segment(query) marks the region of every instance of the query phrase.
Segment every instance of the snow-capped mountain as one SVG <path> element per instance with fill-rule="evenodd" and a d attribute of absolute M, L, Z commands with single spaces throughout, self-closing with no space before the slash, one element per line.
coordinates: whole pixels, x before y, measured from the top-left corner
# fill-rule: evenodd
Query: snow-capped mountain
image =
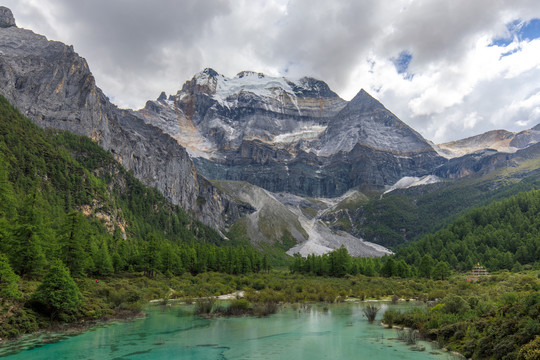
<path fill-rule="evenodd" d="M 230 79 L 209 68 L 197 74 L 174 95 L 161 94 L 156 101 L 148 101 L 144 109 L 137 111 L 117 109 L 97 86 L 87 63 L 71 47 L 17 27 L 10 17 L 0 29 L 0 93 L 39 126 L 69 131 L 88 136 L 108 150 L 128 169 L 145 184 L 156 187 L 172 202 L 179 205 L 205 223 L 224 231 L 243 221 L 252 243 L 277 241 L 289 247 L 289 252 L 321 253 L 344 244 L 354 254 L 378 256 L 389 252 L 343 231 L 361 234 L 348 209 L 358 209 L 365 200 L 360 192 L 350 190 L 356 188 L 392 190 L 436 182 L 438 177 L 447 179 L 488 172 L 540 157 L 540 126 L 517 134 L 499 131 L 439 146 L 433 146 L 362 89 L 351 101 L 344 101 L 322 81 L 311 78 L 290 79 L 243 71 Z M 211 181 L 207 180 L 243 180 L 247 183 Z"/>
<path fill-rule="evenodd" d="M 211 179 L 247 181 L 271 191 L 313 196 L 337 196 L 356 186 L 381 187 L 392 184 L 404 176 L 424 176 L 444 161 L 424 138 L 401 121 L 379 102 L 362 90 L 349 102 L 342 99 L 322 81 L 307 77 L 296 79 L 279 78 L 245 71 L 232 78 L 226 77 L 211 69 L 205 69 L 183 85 L 182 89 L 168 98 L 163 92 L 156 101 L 148 101 L 145 108 L 134 113 L 146 122 L 160 128 L 188 150 L 199 172 Z"/>

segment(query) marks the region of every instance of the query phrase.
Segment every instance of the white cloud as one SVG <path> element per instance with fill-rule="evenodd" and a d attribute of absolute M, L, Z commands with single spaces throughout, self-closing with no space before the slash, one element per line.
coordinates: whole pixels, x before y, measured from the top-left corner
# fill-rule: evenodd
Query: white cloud
<path fill-rule="evenodd" d="M 140 108 L 149 99 L 155 99 L 162 90 L 174 94 L 184 82 L 206 66 L 230 76 L 247 69 L 275 75 L 298 76 L 310 75 L 326 81 L 334 91 L 349 100 L 363 87 L 403 120 L 429 139 L 439 142 L 470 136 L 496 127 L 516 131 L 533 126 L 539 121 L 538 88 L 540 77 L 540 39 L 520 42 L 517 37 L 508 46 L 489 46 L 493 38 L 512 37 L 505 25 L 512 21 L 540 18 L 540 2 L 533 0 L 498 1 L 486 0 L 441 2 L 436 0 L 362 1 L 288 0 L 217 0 L 209 1 L 187 0 L 158 0 L 150 2 L 141 0 L 4 0 L 5 5 L 12 9 L 19 25 L 73 45 L 78 52 L 87 59 L 100 87 L 121 107 Z M 398 74 L 392 61 L 405 51 L 413 55 L 405 74 Z"/>

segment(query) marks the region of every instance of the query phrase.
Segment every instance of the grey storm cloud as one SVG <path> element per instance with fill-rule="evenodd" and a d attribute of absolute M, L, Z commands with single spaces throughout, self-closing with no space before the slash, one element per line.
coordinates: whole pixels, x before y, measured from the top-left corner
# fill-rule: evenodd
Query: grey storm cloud
<path fill-rule="evenodd" d="M 143 106 L 146 100 L 156 98 L 161 91 L 175 92 L 198 71 L 209 66 L 229 77 L 245 69 L 281 76 L 313 76 L 325 81 L 344 98 L 351 98 L 364 87 L 406 122 L 432 141 L 445 141 L 500 127 L 515 131 L 532 126 L 540 106 L 535 103 L 539 90 L 532 85 L 540 82 L 540 65 L 528 62 L 519 52 L 499 61 L 506 49 L 490 48 L 489 39 L 506 35 L 506 24 L 517 19 L 524 21 L 540 17 L 540 2 L 531 0 L 464 0 L 446 1 L 424 0 L 379 1 L 273 0 L 92 0 L 4 0 L 4 5 L 12 9 L 19 26 L 29 28 L 50 38 L 72 44 L 77 52 L 87 59 L 100 87 L 118 106 L 136 108 Z M 540 40 L 515 46 L 530 58 L 540 54 Z M 394 61 L 405 51 L 411 60 L 397 71 Z"/>

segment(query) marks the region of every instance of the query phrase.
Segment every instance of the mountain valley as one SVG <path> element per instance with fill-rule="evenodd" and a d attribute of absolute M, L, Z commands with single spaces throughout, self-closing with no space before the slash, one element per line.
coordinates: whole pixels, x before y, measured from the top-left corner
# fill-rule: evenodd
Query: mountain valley
<path fill-rule="evenodd" d="M 195 358 L 353 358 L 358 354 L 376 358 L 413 358 L 538 359 L 540 335 L 540 124 L 523 131 L 496 130 L 436 145 L 410 126 L 417 118 L 400 119 L 376 98 L 384 94 L 371 84 L 345 101 L 326 82 L 312 77 L 272 76 L 260 72 L 242 71 L 231 78 L 207 67 L 167 94 L 163 92 L 140 109 L 121 109 L 99 88 L 87 62 L 70 46 L 17 26 L 11 10 L 0 5 L 0 357 L 26 359 L 81 356 L 85 358 Z M 399 80 L 416 85 L 421 74 L 413 74 L 418 55 L 404 51 L 392 62 Z M 153 14 L 147 13 L 137 29 L 149 36 Z M 128 12 L 122 4 L 122 18 L 131 18 L 139 2 L 132 1 Z M 30 0 L 26 16 L 45 5 Z M 446 105 L 461 97 L 440 91 Z M 176 5 L 176 9 L 196 18 L 195 10 Z M 181 34 L 199 45 L 200 38 L 189 32 Z M 532 125 L 537 106 L 521 128 Z M 538 97 L 531 97 L 520 111 L 534 104 Z M 467 125 L 485 117 L 477 112 Z M 167 51 L 148 51 L 155 59 Z M 426 352 L 425 339 L 437 345 Z M 206 7 L 207 16 L 222 18 Z M 144 40 L 136 37 L 125 49 Z M 514 52 L 501 55 L 505 62 Z M 528 23 L 513 23 L 517 29 Z"/>
<path fill-rule="evenodd" d="M 537 127 L 516 134 L 500 130 L 445 144 L 434 145 L 404 123 L 363 89 L 350 101 L 343 100 L 322 81 L 308 77 L 289 79 L 244 70 L 231 79 L 209 68 L 195 75 L 174 95 L 161 94 L 155 101 L 148 101 L 144 108 L 136 111 L 119 109 L 98 88 L 85 60 L 77 55 L 71 47 L 18 27 L 9 18 L 4 28 L 0 29 L 0 75 L 4 80 L 0 86 L 0 93 L 40 127 L 68 131 L 90 137 L 145 184 L 156 187 L 169 201 L 180 206 L 199 220 L 224 234 L 234 228 L 256 246 L 277 244 L 290 254 L 297 251 L 305 256 L 312 252 L 320 254 L 344 246 L 354 255 L 379 256 L 390 252 L 376 244 L 394 247 L 423 233 L 406 226 L 396 229 L 401 220 L 392 219 L 393 225 L 370 220 L 381 216 L 373 212 L 400 194 L 445 192 L 437 189 L 458 188 L 476 178 L 518 167 L 536 157 L 540 131 Z M 468 207 L 447 204 L 442 201 L 439 206 L 450 208 L 440 213 L 454 216 Z M 381 227 L 388 226 L 394 230 L 381 232 Z M 473 207 L 476 202 L 464 202 Z"/>

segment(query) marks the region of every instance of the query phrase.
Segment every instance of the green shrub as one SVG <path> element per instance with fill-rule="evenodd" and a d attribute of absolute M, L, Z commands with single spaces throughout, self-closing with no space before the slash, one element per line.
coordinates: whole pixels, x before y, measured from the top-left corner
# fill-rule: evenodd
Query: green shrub
<path fill-rule="evenodd" d="M 377 314 L 380 309 L 378 306 L 371 304 L 369 304 L 363 307 L 363 312 L 364 314 L 367 318 L 369 323 L 373 323 L 375 319 Z"/>
<path fill-rule="evenodd" d="M 211 313 L 215 303 L 216 299 L 212 297 L 204 297 L 202 298 L 198 298 L 195 302 L 195 314 L 200 315 L 207 315 Z"/>
<path fill-rule="evenodd" d="M 454 314 L 461 314 L 470 309 L 468 302 L 464 300 L 460 295 L 450 294 L 444 298 L 442 302 L 444 306 L 442 310 L 447 313 Z"/>

